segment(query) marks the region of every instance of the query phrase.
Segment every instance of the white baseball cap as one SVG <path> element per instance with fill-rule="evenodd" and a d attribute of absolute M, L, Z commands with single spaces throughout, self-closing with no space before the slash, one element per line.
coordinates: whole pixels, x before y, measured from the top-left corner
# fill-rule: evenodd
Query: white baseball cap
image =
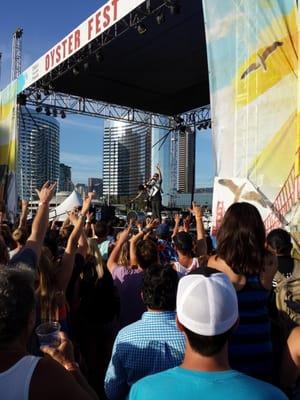
<path fill-rule="evenodd" d="M 236 292 L 229 278 L 223 273 L 214 273 L 209 276 L 198 274 L 194 274 L 188 275 L 180 279 L 177 294 L 177 318 L 182 325 L 194 333 L 205 336 L 213 336 L 221 334 L 229 330 L 235 324 L 238 319 L 238 304 Z"/>

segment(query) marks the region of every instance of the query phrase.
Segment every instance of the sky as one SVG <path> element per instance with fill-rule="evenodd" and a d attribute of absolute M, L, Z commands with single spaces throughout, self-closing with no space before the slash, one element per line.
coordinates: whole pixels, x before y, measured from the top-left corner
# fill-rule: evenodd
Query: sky
<path fill-rule="evenodd" d="M 18 27 L 23 27 L 22 70 L 26 69 L 31 64 L 107 1 L 101 0 L 93 0 L 72 2 L 68 0 L 53 0 L 49 2 L 43 2 L 36 0 L 19 1 L 6 1 L 1 4 L 0 23 L 0 51 L 2 55 L 2 60 L 0 82 L 0 89 L 2 89 L 9 83 L 10 77 L 11 57 L 12 35 Z M 66 119 L 59 120 L 61 128 L 60 149 L 60 161 L 72 167 L 72 179 L 74 183 L 87 183 L 88 177 L 102 177 L 103 119 L 82 116 L 68 115 Z M 212 155 L 211 130 L 203 131 L 197 132 L 196 187 L 206 187 L 212 185 L 214 173 L 214 164 Z"/>

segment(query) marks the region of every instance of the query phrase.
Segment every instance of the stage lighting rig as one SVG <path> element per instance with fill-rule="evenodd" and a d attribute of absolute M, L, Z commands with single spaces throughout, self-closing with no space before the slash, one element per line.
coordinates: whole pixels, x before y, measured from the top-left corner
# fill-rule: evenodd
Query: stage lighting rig
<path fill-rule="evenodd" d="M 62 119 L 65 119 L 66 117 L 66 115 L 64 111 L 62 110 L 61 109 L 60 114 Z"/>
<path fill-rule="evenodd" d="M 47 116 L 51 116 L 51 111 L 49 107 L 45 107 L 45 113 Z"/>
<path fill-rule="evenodd" d="M 164 13 L 161 11 L 158 15 L 157 13 L 156 20 L 158 25 L 159 25 L 165 22 L 166 19 Z"/>
<path fill-rule="evenodd" d="M 72 72 L 74 76 L 78 76 L 80 73 L 80 71 L 78 67 L 73 67 Z"/>
<path fill-rule="evenodd" d="M 146 26 L 142 23 L 138 23 L 136 28 L 137 28 L 138 33 L 141 35 L 145 34 L 147 31 L 147 30 Z"/>
<path fill-rule="evenodd" d="M 42 113 L 43 108 L 42 110 L 42 106 L 38 105 L 36 108 L 36 112 L 40 113 L 41 111 Z"/>
<path fill-rule="evenodd" d="M 172 15 L 179 14 L 181 10 L 181 8 L 177 0 L 166 0 L 165 4 L 170 10 L 170 12 Z"/>

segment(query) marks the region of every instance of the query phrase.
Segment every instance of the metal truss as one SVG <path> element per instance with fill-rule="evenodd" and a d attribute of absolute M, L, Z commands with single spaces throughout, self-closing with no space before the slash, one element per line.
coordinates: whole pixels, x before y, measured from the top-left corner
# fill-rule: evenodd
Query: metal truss
<path fill-rule="evenodd" d="M 121 36 L 130 29 L 136 29 L 140 33 L 144 33 L 139 30 L 145 29 L 143 26 L 143 21 L 150 16 L 157 16 L 163 9 L 172 7 L 172 2 L 175 0 L 148 0 L 117 22 L 110 28 L 105 31 L 100 35 L 89 43 L 50 72 L 35 83 L 36 87 L 43 88 L 51 86 L 55 86 L 55 80 L 63 75 L 70 70 L 88 62 L 91 57 L 95 57 L 99 63 L 102 58 L 101 50 L 111 42 Z"/>
<path fill-rule="evenodd" d="M 184 113 L 179 116 L 170 117 L 133 108 L 111 104 L 99 101 L 66 94 L 55 91 L 55 80 L 59 78 L 69 71 L 75 68 L 82 67 L 93 57 L 100 62 L 102 55 L 101 50 L 113 40 L 118 38 L 130 29 L 143 29 L 143 21 L 149 17 L 158 17 L 164 9 L 169 9 L 176 7 L 177 1 L 173 0 L 147 0 L 140 6 L 123 18 L 110 28 L 88 44 L 82 49 L 62 63 L 43 77 L 29 88 L 24 91 L 27 100 L 27 104 L 35 107 L 38 111 L 57 116 L 59 112 L 64 116 L 68 113 L 85 115 L 95 117 L 139 124 L 165 129 L 175 129 L 180 125 L 191 127 L 206 128 L 205 124 L 210 124 L 210 107 L 206 106 Z"/>
<path fill-rule="evenodd" d="M 161 114 L 153 113 L 134 108 L 116 105 L 90 99 L 54 92 L 46 95 L 42 94 L 38 89 L 31 88 L 26 91 L 26 104 L 36 108 L 37 111 L 44 112 L 54 115 L 61 115 L 62 111 L 66 114 L 77 114 L 89 116 L 126 122 L 164 129 L 174 129 L 179 124 L 191 127 L 195 126 L 204 128 L 203 123 L 210 123 L 210 105 L 198 108 L 174 117 L 167 117 Z"/>

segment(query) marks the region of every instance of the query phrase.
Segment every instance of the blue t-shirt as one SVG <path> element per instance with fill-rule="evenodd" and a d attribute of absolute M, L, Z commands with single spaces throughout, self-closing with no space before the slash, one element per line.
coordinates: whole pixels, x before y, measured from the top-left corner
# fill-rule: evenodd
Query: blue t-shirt
<path fill-rule="evenodd" d="M 204 372 L 187 370 L 180 367 L 177 367 L 142 379 L 133 385 L 130 393 L 129 400 L 183 400 L 181 399 L 196 400 L 202 399 L 209 400 L 218 400 L 222 399 L 239 400 L 287 400 L 287 397 L 276 387 L 233 370 L 222 371 L 218 372 Z"/>

